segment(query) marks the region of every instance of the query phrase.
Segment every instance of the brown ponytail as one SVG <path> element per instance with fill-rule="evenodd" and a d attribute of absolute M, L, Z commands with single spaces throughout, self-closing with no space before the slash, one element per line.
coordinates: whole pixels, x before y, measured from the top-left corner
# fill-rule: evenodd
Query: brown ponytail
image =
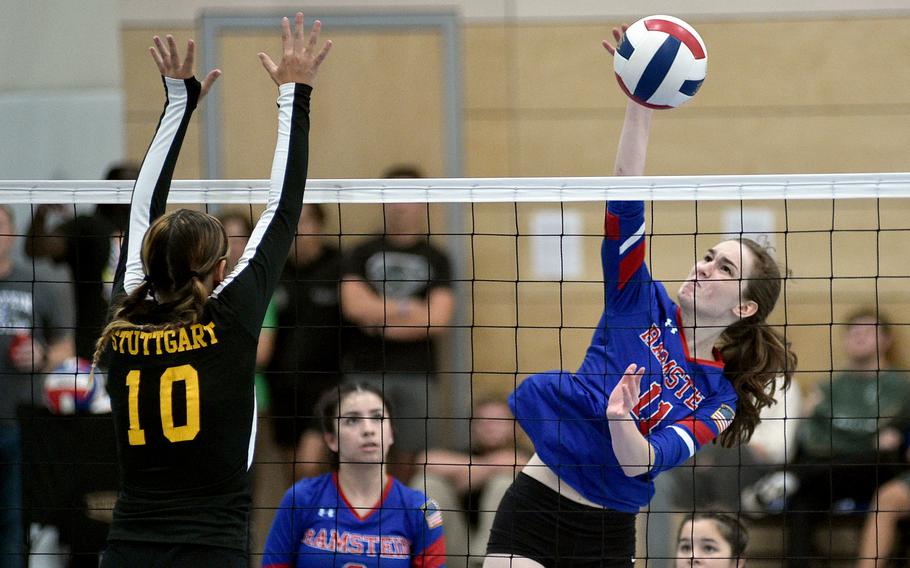
<path fill-rule="evenodd" d="M 797 363 L 797 357 L 783 336 L 766 322 L 778 299 L 783 285 L 780 268 L 766 248 L 752 240 L 744 238 L 738 242 L 751 251 L 755 260 L 752 273 L 743 292 L 744 298 L 756 302 L 758 310 L 754 315 L 736 322 L 725 330 L 721 337 L 721 354 L 725 364 L 724 372 L 734 386 L 738 396 L 736 416 L 730 427 L 721 434 L 720 441 L 726 447 L 748 442 L 759 422 L 762 409 L 775 403 L 776 379 L 783 374 L 784 380 L 783 389 L 789 388 Z"/>
<path fill-rule="evenodd" d="M 228 243 L 223 226 L 214 216 L 192 210 L 182 209 L 162 216 L 151 225 L 143 239 L 141 257 L 146 278 L 131 293 L 123 297 L 97 342 L 92 365 L 97 366 L 104 350 L 113 335 L 121 330 L 139 327 L 146 331 L 167 330 L 195 323 L 199 320 L 208 299 L 208 291 L 203 281 L 226 256 Z"/>

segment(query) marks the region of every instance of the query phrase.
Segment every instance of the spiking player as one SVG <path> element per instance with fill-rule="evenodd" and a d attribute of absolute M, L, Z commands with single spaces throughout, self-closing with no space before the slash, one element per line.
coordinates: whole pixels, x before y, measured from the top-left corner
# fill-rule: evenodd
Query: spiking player
<path fill-rule="evenodd" d="M 653 281 L 645 265 L 645 208 L 642 202 L 610 202 L 606 209 L 602 247 L 605 295 L 604 311 L 581 366 L 575 373 L 556 371 L 527 377 L 509 398 L 514 414 L 534 443 L 536 452 L 500 502 L 487 549 L 486 568 L 520 568 L 542 566 L 631 566 L 635 547 L 635 514 L 651 499 L 655 475 L 682 463 L 718 435 L 728 446 L 748 439 L 757 424 L 759 409 L 771 403 L 776 374 L 794 372 L 795 358 L 781 338 L 765 324 L 781 290 L 781 272 L 766 250 L 748 239 L 719 242 L 697 262 L 678 291 L 679 305 L 672 301 L 661 283 Z M 618 149 L 614 175 L 643 175 L 652 111 L 629 101 Z M 614 39 L 621 40 L 621 30 L 613 29 Z M 605 41 L 603 46 L 613 55 L 614 47 Z"/>
<path fill-rule="evenodd" d="M 221 72 L 212 70 L 200 84 L 193 76 L 194 44 L 189 42 L 186 57 L 181 63 L 173 37 L 167 36 L 166 45 L 156 35 L 151 53 L 163 77 L 167 95 L 165 109 L 133 190 L 129 230 L 115 279 L 118 307 L 98 342 L 95 363 L 103 355 L 109 359 L 108 387 L 112 399 L 122 485 L 101 566 L 108 567 L 247 567 L 248 559 L 249 476 L 256 420 L 253 376 L 258 336 L 264 314 L 291 245 L 301 209 L 307 171 L 310 91 L 331 43 L 316 48 L 321 24 L 317 21 L 305 40 L 302 13 L 297 14 L 293 34 L 287 18 L 282 21 L 284 50 L 279 65 L 260 53 L 262 63 L 279 88 L 279 126 L 268 204 L 236 268 L 225 277 L 227 238 L 220 222 L 211 215 L 184 209 L 163 215 L 175 165 L 193 110 Z"/>
<path fill-rule="evenodd" d="M 266 543 L 262 564 L 264 568 L 373 568 L 437 568 L 445 565 L 445 543 L 442 514 L 435 502 L 387 475 L 385 462 L 393 437 L 391 413 L 381 391 L 370 385 L 347 383 L 326 392 L 317 404 L 326 443 L 337 458 L 337 472 L 299 481 L 287 491 L 278 509 Z"/>

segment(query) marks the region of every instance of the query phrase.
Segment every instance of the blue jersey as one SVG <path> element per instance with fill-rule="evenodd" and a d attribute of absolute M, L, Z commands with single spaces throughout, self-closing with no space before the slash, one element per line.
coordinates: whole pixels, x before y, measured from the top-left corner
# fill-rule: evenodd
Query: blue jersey
<path fill-rule="evenodd" d="M 662 283 L 653 281 L 644 262 L 645 252 L 644 206 L 642 202 L 611 202 L 607 208 L 602 249 L 606 305 L 582 364 L 576 372 L 555 371 L 533 375 L 522 382 L 509 398 L 514 415 L 531 439 L 539 456 L 558 476 L 590 501 L 618 511 L 637 512 L 653 495 L 653 476 L 680 464 L 721 433 L 735 419 L 736 391 L 723 372 L 723 363 L 715 352 L 716 360 L 701 360 L 690 357 L 678 307 L 669 297 Z M 645 367 L 639 403 L 633 408 L 632 417 L 654 450 L 655 459 L 649 472 L 636 477 L 626 477 L 613 452 L 606 408 L 611 393 L 630 363 Z"/>
<path fill-rule="evenodd" d="M 419 491 L 408 488 L 393 478 L 388 478 L 381 500 L 371 511 L 362 516 L 352 508 L 338 485 L 337 474 L 326 474 L 318 477 L 303 479 L 292 486 L 285 495 L 276 514 L 265 546 L 262 566 L 266 568 L 334 567 L 435 568 L 445 566 L 445 543 L 442 514 L 435 502 Z"/>

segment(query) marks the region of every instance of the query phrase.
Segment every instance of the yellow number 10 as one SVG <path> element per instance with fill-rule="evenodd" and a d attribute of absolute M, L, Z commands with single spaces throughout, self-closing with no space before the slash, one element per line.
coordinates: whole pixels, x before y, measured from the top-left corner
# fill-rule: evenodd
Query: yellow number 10
<path fill-rule="evenodd" d="M 170 442 L 180 442 L 194 439 L 200 430 L 199 374 L 190 364 L 167 368 L 161 377 L 159 398 L 161 422 L 164 435 Z M 140 370 L 132 370 L 127 374 L 126 381 L 128 387 L 129 421 L 128 439 L 130 445 L 145 445 L 145 431 L 139 427 L 139 396 Z M 172 394 L 174 382 L 185 382 L 186 394 L 186 425 L 174 426 L 172 409 L 173 405 Z"/>

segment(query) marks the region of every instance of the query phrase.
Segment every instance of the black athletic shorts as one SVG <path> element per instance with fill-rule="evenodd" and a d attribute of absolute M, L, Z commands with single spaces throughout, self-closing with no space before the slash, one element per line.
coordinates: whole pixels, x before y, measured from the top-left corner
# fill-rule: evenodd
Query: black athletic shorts
<path fill-rule="evenodd" d="M 538 481 L 524 474 L 519 474 L 500 502 L 491 530 L 486 554 L 512 555 L 531 559 L 548 568 L 565 568 L 576 567 L 595 568 L 619 567 L 628 568 L 633 565 L 635 549 L 635 514 L 591 507 L 569 500 Z"/>
<path fill-rule="evenodd" d="M 110 541 L 103 553 L 99 568 L 249 568 L 249 557 L 247 553 L 237 550 L 218 547 L 196 545 L 129 541 Z"/>

